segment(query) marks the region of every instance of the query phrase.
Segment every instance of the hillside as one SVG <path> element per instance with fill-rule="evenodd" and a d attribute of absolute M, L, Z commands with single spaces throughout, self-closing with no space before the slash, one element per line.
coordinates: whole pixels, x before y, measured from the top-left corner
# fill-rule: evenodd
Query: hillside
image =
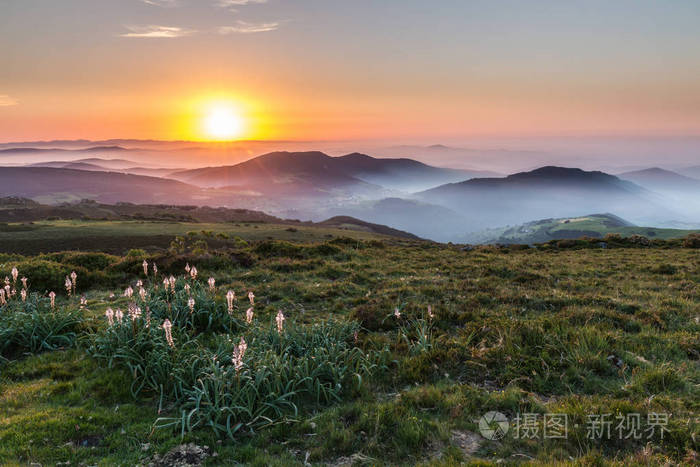
<path fill-rule="evenodd" d="M 453 209 L 470 219 L 470 227 L 475 230 L 509 224 L 528 222 L 534 218 L 573 217 L 596 212 L 610 212 L 636 220 L 640 215 L 661 216 L 673 215 L 668 209 L 657 204 L 654 194 L 633 183 L 602 172 L 588 172 L 580 169 L 547 166 L 532 171 L 514 174 L 503 178 L 481 178 L 445 185 L 415 194 L 417 198 Z"/>
<path fill-rule="evenodd" d="M 697 285 L 697 243 L 676 241 L 645 247 L 613 243 L 605 250 L 593 243 L 582 249 L 568 249 L 558 243 L 527 249 L 486 246 L 464 251 L 461 247 L 383 238 L 351 230 L 308 237 L 306 229 L 269 231 L 256 237 L 251 227 L 247 241 L 196 231 L 170 248 L 118 256 L 72 251 L 21 256 L 16 253 L 0 255 L 0 277 L 10 276 L 13 266 L 29 283 L 27 303 L 16 297 L 0 307 L 0 440 L 0 465 L 173 465 L 184 457 L 192 465 L 244 464 L 273 466 L 424 465 L 609 465 L 696 465 L 699 337 Z M 567 419 L 565 437 L 543 439 L 544 414 Z M 610 414 L 611 436 L 590 436 L 591 416 Z M 485 416 L 492 410 L 503 415 L 502 439 L 493 439 Z M 126 235 L 139 224 L 103 223 L 102 230 Z M 76 289 L 69 298 L 63 288 L 66 275 L 77 272 Z M 535 439 L 523 438 L 523 414 L 532 419 Z M 626 431 L 615 430 L 615 422 L 640 420 Z M 185 264 L 197 266 L 198 277 L 185 276 Z M 164 289 L 162 279 L 173 275 L 172 289 Z M 51 249 L 61 239 L 55 235 L 46 245 Z M 56 290 L 55 307 L 46 293 Z M 236 292 L 228 306 L 228 291 Z"/>
<path fill-rule="evenodd" d="M 659 168 L 651 168 L 642 170 L 622 173 L 617 176 L 623 179 L 628 180 L 651 190 L 668 191 L 695 191 L 700 192 L 700 180 L 685 176 L 672 171 L 666 170 Z"/>
<path fill-rule="evenodd" d="M 470 233 L 463 237 L 463 242 L 484 244 L 491 243 L 516 244 L 531 244 L 563 239 L 578 239 L 583 237 L 602 238 L 606 235 L 615 233 L 626 237 L 634 235 L 639 235 L 651 239 L 665 239 L 682 238 L 692 233 L 698 233 L 698 230 L 690 230 L 643 227 L 636 226 L 612 214 L 594 214 L 586 216 L 570 218 L 546 219 L 530 222 L 517 226 L 512 226 L 486 230 L 479 232 Z"/>
<path fill-rule="evenodd" d="M 354 153 L 338 157 L 332 157 L 318 151 L 311 152 L 275 152 L 262 155 L 242 163 L 232 166 L 211 167 L 177 172 L 169 175 L 173 178 L 201 186 L 216 187 L 263 183 L 273 184 L 292 183 L 302 183 L 317 184 L 323 188 L 355 184 L 363 182 L 396 190 L 412 191 L 485 174 L 485 172 L 474 172 L 433 167 L 411 159 L 378 159 L 364 154 Z"/>
<path fill-rule="evenodd" d="M 89 198 L 108 203 L 120 202 L 193 204 L 198 198 L 199 189 L 181 182 L 167 179 L 110 172 L 91 172 L 87 176 L 85 171 L 59 168 L 25 167 L 0 167 L 0 196 L 16 196 L 30 198 L 48 203 L 54 203 L 62 201 L 75 201 L 85 198 Z"/>

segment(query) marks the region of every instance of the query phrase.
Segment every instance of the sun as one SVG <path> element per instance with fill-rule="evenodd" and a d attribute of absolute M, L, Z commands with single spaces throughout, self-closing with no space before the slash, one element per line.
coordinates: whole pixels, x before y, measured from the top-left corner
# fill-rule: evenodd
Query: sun
<path fill-rule="evenodd" d="M 222 141 L 235 139 L 241 136 L 243 132 L 243 118 L 236 112 L 234 108 L 224 105 L 217 105 L 210 108 L 204 117 L 203 126 L 207 137 L 213 140 L 217 140 Z"/>

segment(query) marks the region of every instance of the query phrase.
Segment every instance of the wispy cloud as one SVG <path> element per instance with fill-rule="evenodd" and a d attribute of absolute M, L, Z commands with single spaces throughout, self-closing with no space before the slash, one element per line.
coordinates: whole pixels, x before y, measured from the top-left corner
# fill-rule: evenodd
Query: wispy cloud
<path fill-rule="evenodd" d="M 248 5 L 251 4 L 260 4 L 267 3 L 267 0 L 217 0 L 216 3 L 217 6 L 224 8 Z"/>
<path fill-rule="evenodd" d="M 124 26 L 130 31 L 120 35 L 121 37 L 138 38 L 174 38 L 188 36 L 198 32 L 195 30 L 178 27 L 153 25 L 148 25 L 146 26 Z"/>
<path fill-rule="evenodd" d="M 18 101 L 8 95 L 0 95 L 0 107 L 7 106 L 13 106 L 18 104 Z"/>
<path fill-rule="evenodd" d="M 144 3 L 151 5 L 162 7 L 170 7 L 177 6 L 178 2 L 178 0 L 140 0 Z"/>
<path fill-rule="evenodd" d="M 223 26 L 218 28 L 218 33 L 223 35 L 232 34 L 245 34 L 266 32 L 273 31 L 279 28 L 280 24 L 279 22 L 275 22 L 253 23 L 240 20 L 232 26 Z"/>

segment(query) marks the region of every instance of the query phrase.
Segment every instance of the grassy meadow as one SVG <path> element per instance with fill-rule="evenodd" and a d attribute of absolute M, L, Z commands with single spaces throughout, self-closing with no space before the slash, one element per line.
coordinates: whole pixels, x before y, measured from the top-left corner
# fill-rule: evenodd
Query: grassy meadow
<path fill-rule="evenodd" d="M 15 294 L 0 310 L 0 464 L 85 465 L 172 465 L 179 449 L 192 464 L 311 465 L 473 465 L 516 464 L 625 465 L 696 464 L 698 460 L 700 393 L 700 240 L 645 242 L 608 236 L 605 249 L 595 240 L 567 240 L 526 248 L 521 246 L 468 248 L 386 237 L 362 232 L 283 225 L 54 221 L 31 223 L 29 231 L 0 231 L 0 280 L 7 275 Z M 514 427 L 500 440 L 480 436 L 479 417 L 490 411 L 501 412 L 513 424 L 519 414 L 536 414 L 540 424 L 545 414 L 568 414 L 566 438 L 518 437 Z M 619 437 L 613 422 L 610 436 L 588 436 L 588 417 L 608 414 L 613 418 L 639 413 L 645 431 L 653 414 L 669 414 L 665 424 L 647 436 Z M 21 277 L 28 278 L 26 302 L 21 299 Z M 96 239 L 81 252 L 73 251 L 86 239 Z M 63 283 L 75 271 L 75 285 Z M 197 267 L 196 279 L 184 268 Z"/>

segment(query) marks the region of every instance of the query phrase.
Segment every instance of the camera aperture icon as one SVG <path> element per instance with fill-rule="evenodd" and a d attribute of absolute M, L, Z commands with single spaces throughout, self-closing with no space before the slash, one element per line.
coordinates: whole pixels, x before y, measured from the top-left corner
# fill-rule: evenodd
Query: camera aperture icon
<path fill-rule="evenodd" d="M 507 417 L 502 413 L 494 411 L 489 411 L 480 418 L 479 423 L 479 429 L 482 436 L 487 439 L 492 440 L 498 440 L 504 438 L 510 427 Z"/>

